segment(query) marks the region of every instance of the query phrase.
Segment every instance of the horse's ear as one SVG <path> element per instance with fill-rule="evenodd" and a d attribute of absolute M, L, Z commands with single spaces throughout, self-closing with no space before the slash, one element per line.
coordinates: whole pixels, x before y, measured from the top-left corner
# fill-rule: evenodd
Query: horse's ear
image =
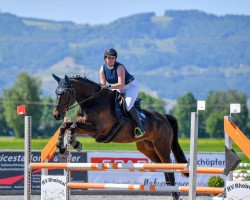
<path fill-rule="evenodd" d="M 70 84 L 70 80 L 68 76 L 66 74 L 65 76 L 65 80 L 67 84 Z"/>
<path fill-rule="evenodd" d="M 61 79 L 61 78 L 52 73 L 53 78 L 59 83 Z"/>

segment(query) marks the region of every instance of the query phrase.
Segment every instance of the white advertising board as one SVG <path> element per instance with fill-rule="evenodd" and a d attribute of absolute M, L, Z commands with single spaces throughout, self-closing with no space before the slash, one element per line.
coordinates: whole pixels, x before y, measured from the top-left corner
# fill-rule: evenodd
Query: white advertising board
<path fill-rule="evenodd" d="M 227 200 L 250 200 L 250 181 L 227 181 L 226 184 L 226 194 Z"/>
<path fill-rule="evenodd" d="M 66 176 L 56 176 L 42 175 L 41 178 L 41 199 L 44 200 L 53 200 L 51 199 L 65 200 L 66 198 Z"/>
<path fill-rule="evenodd" d="M 166 184 L 164 174 L 161 172 L 137 172 L 115 171 L 88 171 L 88 182 L 105 183 L 112 183 L 135 184 L 152 185 L 165 186 Z M 112 152 L 108 151 L 98 152 L 93 151 L 87 153 L 87 162 L 96 163 L 152 163 L 149 159 L 142 154 L 138 152 Z M 199 167 L 203 166 L 210 167 L 224 167 L 225 163 L 225 153 L 199 153 L 198 155 L 197 166 Z M 189 184 L 189 180 L 184 176 L 181 173 L 175 172 L 176 185 L 180 186 L 184 186 Z M 207 186 L 208 179 L 212 176 L 211 175 L 203 174 L 197 174 L 197 185 L 202 186 Z M 188 160 L 189 158 L 189 154 L 185 154 Z M 174 163 L 174 158 L 172 154 L 171 158 Z M 223 179 L 224 177 L 222 174 L 221 176 Z"/>

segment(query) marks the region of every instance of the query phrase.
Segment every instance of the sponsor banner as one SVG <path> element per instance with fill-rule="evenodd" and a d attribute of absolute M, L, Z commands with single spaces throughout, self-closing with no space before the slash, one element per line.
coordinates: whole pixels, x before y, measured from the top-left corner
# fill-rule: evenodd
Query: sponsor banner
<path fill-rule="evenodd" d="M 164 173 L 160 172 L 130 172 L 114 170 L 115 171 L 88 171 L 88 182 L 113 183 L 135 184 L 154 185 L 161 186 L 165 186 L 166 184 Z M 152 163 L 149 159 L 142 154 L 138 152 L 109 152 L 111 151 L 99 152 L 92 151 L 87 153 L 87 162 L 96 163 L 96 162 L 101 163 Z M 197 167 L 224 167 L 225 163 L 225 153 L 198 153 Z M 175 174 L 176 185 L 180 186 L 184 186 L 189 184 L 189 179 L 177 171 Z M 204 174 L 197 174 L 197 185 L 202 186 L 207 186 L 208 180 L 212 175 Z M 189 154 L 185 154 L 188 160 L 189 160 Z M 170 156 L 174 163 L 173 155 Z M 219 175 L 223 178 L 225 176 Z"/>
<path fill-rule="evenodd" d="M 126 183 L 135 184 L 154 185 L 163 186 L 166 184 L 164 176 L 162 172 L 136 172 L 114 171 L 107 171 L 103 172 L 95 171 L 72 171 L 72 177 L 74 181 L 113 183 Z M 12 194 L 23 192 L 24 164 L 24 156 L 23 151 L 0 151 L 0 194 Z M 91 151 L 86 153 L 72 152 L 71 162 L 78 163 L 92 162 L 93 163 L 97 162 L 100 163 L 104 162 L 115 163 L 150 163 L 151 161 L 141 153 L 137 152 L 129 152 L 115 151 L 117 152 L 105 151 L 99 152 L 95 151 Z M 225 163 L 224 153 L 199 153 L 197 164 L 198 166 L 217 167 L 224 167 Z M 36 169 L 32 171 L 32 192 L 36 191 L 40 193 L 41 185 L 41 169 Z M 176 185 L 188 185 L 188 178 L 185 177 L 179 172 L 175 173 L 176 181 Z M 197 180 L 198 185 L 203 186 L 207 186 L 207 181 L 211 175 L 198 175 Z M 40 162 L 40 152 L 33 150 L 31 162 Z M 49 175 L 63 175 L 63 170 L 49 170 Z M 57 152 L 50 162 L 58 162 Z M 189 158 L 188 154 L 185 155 Z M 221 177 L 225 178 L 222 174 Z M 172 160 L 174 161 L 173 155 Z"/>
<path fill-rule="evenodd" d="M 41 178 L 41 199 L 46 200 L 59 199 L 57 200 L 62 199 L 60 200 L 66 199 L 66 193 L 67 189 L 66 176 L 54 176 L 42 175 Z"/>
<path fill-rule="evenodd" d="M 19 191 L 23 192 L 24 186 L 24 151 L 0 151 L 0 194 L 8 194 L 12 192 Z M 40 191 L 41 187 L 41 169 L 33 169 L 32 172 L 32 191 Z M 82 162 L 86 162 L 86 153 L 72 152 L 71 158 L 71 162 L 77 163 Z M 83 181 L 87 181 L 87 172 L 79 171 L 73 171 L 71 174 L 74 180 Z M 32 155 L 31 162 L 41 162 L 40 151 L 32 151 Z M 49 175 L 62 175 L 64 170 L 59 170 L 51 169 L 49 171 Z M 58 162 L 58 153 L 55 153 L 50 162 Z"/>
<path fill-rule="evenodd" d="M 226 181 L 226 199 L 231 200 L 250 200 L 250 181 Z"/>

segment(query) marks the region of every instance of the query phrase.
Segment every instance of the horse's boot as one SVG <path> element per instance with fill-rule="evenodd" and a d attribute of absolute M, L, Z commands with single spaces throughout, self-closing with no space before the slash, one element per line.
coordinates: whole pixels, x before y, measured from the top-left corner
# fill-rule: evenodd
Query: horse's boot
<path fill-rule="evenodd" d="M 73 133 L 71 132 L 70 140 L 69 141 L 70 143 L 73 147 L 75 149 L 79 152 L 82 150 L 82 145 L 78 140 L 77 142 L 75 133 Z"/>
<path fill-rule="evenodd" d="M 56 145 L 56 146 L 59 150 L 60 155 L 61 154 L 64 154 L 66 150 L 64 146 L 64 133 L 67 127 L 67 125 L 63 123 L 60 127 L 60 132 L 58 137 L 58 141 Z"/>
<path fill-rule="evenodd" d="M 134 130 L 135 138 L 138 138 L 144 135 L 145 133 L 144 129 L 139 118 L 137 110 L 136 111 L 135 107 L 132 107 L 128 112 L 132 119 L 135 125 L 136 126 Z"/>
<path fill-rule="evenodd" d="M 70 135 L 69 142 L 73 147 L 75 149 L 79 152 L 82 150 L 82 144 L 78 141 L 76 139 L 75 129 L 77 128 L 77 124 L 76 122 L 74 123 L 70 126 L 68 130 L 70 130 L 71 134 Z"/>

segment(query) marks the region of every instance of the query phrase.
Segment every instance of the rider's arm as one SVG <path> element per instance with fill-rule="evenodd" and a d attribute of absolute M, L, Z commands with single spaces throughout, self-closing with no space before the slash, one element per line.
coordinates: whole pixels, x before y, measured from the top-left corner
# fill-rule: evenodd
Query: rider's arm
<path fill-rule="evenodd" d="M 104 72 L 103 66 L 101 66 L 100 71 L 100 80 L 101 86 L 105 86 L 106 84 L 106 80 Z"/>
<path fill-rule="evenodd" d="M 119 82 L 115 84 L 111 84 L 111 88 L 109 89 L 117 89 L 122 90 L 124 88 L 125 84 L 125 71 L 124 66 L 120 65 L 119 65 L 117 69 L 118 81 Z"/>

